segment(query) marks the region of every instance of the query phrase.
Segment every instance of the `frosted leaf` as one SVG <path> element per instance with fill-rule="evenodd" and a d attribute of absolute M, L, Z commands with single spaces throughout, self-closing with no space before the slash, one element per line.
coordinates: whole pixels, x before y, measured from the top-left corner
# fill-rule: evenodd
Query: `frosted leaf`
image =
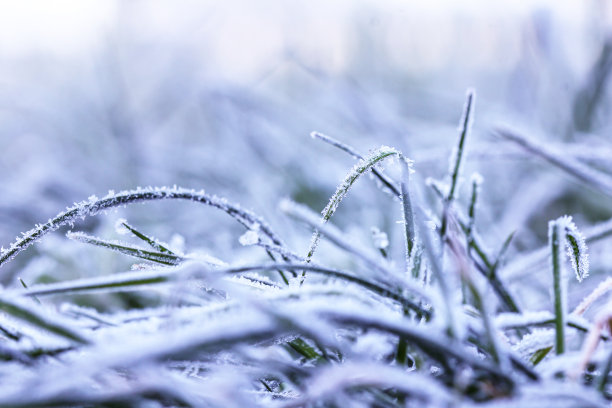
<path fill-rule="evenodd" d="M 589 275 L 589 261 L 586 243 L 583 235 L 578 230 L 571 217 L 568 217 L 565 227 L 567 253 L 578 281 L 580 282 Z"/>
<path fill-rule="evenodd" d="M 376 227 L 372 227 L 371 231 L 375 247 L 379 249 L 385 249 L 389 246 L 389 242 L 387 234 Z"/>
<path fill-rule="evenodd" d="M 584 236 L 578 230 L 573 221 L 571 216 L 566 215 L 550 222 L 550 225 L 557 224 L 562 235 L 563 244 L 566 248 L 566 253 L 569 259 L 577 280 L 580 282 L 589 275 L 589 262 L 588 251 Z M 552 231 L 551 227 L 548 232 Z"/>

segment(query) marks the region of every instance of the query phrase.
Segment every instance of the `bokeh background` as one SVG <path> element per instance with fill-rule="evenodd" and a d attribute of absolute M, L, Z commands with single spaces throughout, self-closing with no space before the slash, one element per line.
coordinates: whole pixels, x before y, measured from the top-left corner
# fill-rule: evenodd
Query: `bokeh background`
<path fill-rule="evenodd" d="M 279 199 L 287 196 L 320 211 L 353 162 L 349 156 L 308 136 L 313 129 L 333 136 L 364 152 L 383 144 L 396 147 L 415 160 L 416 182 L 445 176 L 467 87 L 477 90 L 476 118 L 464 174 L 479 171 L 485 178 L 477 227 L 493 249 L 512 231 L 518 230 L 510 253 L 526 252 L 545 243 L 548 219 L 571 213 L 581 228 L 612 217 L 610 200 L 581 186 L 562 173 L 492 135 L 492 128 L 507 123 L 550 145 L 565 144 L 567 154 L 606 172 L 610 170 L 611 93 L 608 78 L 612 63 L 612 5 L 606 0 L 488 1 L 313 0 L 203 1 L 55 1 L 0 1 L 0 240 L 6 247 L 17 235 L 91 195 L 150 185 L 178 185 L 222 195 L 262 215 L 299 251 L 305 250 L 310 234 L 277 211 Z M 120 217 L 163 240 L 208 252 L 226 261 L 261 257 L 259 251 L 239 246 L 240 228 L 223 214 L 189 203 L 150 203 L 88 219 L 74 228 L 116 239 L 113 223 Z M 1 281 L 10 285 L 18 275 L 31 282 L 116 272 L 129 267 L 129 259 L 67 240 L 61 232 L 45 238 L 2 270 Z M 376 192 L 375 183 L 363 182 L 352 191 L 334 221 L 346 231 L 365 241 L 371 225 L 384 229 L 393 237 L 399 215 L 398 203 Z M 465 185 L 459 202 L 465 204 L 468 189 Z M 401 255 L 401 238 L 393 250 Z"/>

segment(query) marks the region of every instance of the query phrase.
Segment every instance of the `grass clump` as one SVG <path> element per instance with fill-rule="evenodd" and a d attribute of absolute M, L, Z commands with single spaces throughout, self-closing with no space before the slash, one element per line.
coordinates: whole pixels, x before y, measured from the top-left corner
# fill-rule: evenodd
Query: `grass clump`
<path fill-rule="evenodd" d="M 492 256 L 478 230 L 477 216 L 481 210 L 482 175 L 471 178 L 467 203 L 461 202 L 461 174 L 474 111 L 475 91 L 469 91 L 447 179 L 448 187 L 434 181 L 429 183 L 438 202 L 427 200 L 410 160 L 397 149 L 383 147 L 363 156 L 353 147 L 317 132 L 312 136 L 344 151 L 358 161 L 341 182 L 320 215 L 289 199 L 282 202 L 279 210 L 315 231 L 305 257 L 287 245 L 262 217 L 214 195 L 176 187 L 147 188 L 115 193 L 81 202 L 22 235 L 0 255 L 0 268 L 46 234 L 107 209 L 151 201 L 178 199 L 204 204 L 224 212 L 245 228 L 240 244 L 259 248 L 270 262 L 225 262 L 199 252 L 184 252 L 156 239 L 122 219 L 117 222 L 118 233 L 129 234 L 143 246 L 80 232 L 68 232 L 68 239 L 135 258 L 140 262 L 130 271 L 45 284 L 20 281 L 4 289 L 0 300 L 1 374 L 6 392 L 0 393 L 0 407 L 83 406 L 222 407 L 245 406 L 300 407 L 369 406 L 384 407 L 503 406 L 609 406 L 610 337 L 599 319 L 596 324 L 583 313 L 612 287 L 607 280 L 568 315 L 568 282 L 564 273 L 563 246 L 579 282 L 590 275 L 586 241 L 569 216 L 555 219 L 549 223 L 549 244 L 543 253 L 551 258 L 552 310 L 532 310 L 517 288 L 505 282 L 504 257 L 521 255 L 510 249 L 515 232 L 494 245 L 501 249 Z M 333 224 L 330 220 L 357 180 L 369 173 L 397 200 L 396 210 L 401 228 L 401 243 L 394 242 L 393 232 L 368 225 L 365 230 L 374 232 L 376 244 L 368 247 Z M 119 309 L 98 311 L 76 301 L 81 296 L 95 294 L 104 298 L 154 291 L 161 299 L 145 308 L 127 305 Z M 321 239 L 328 240 L 351 260 L 345 264 L 314 254 Z M 587 331 L 591 333 L 583 371 L 571 376 Z M 387 169 L 379 167 L 390 156 L 399 159 Z M 404 257 L 396 257 L 392 245 L 401 246 Z M 541 149 L 530 149 L 554 163 Z"/>

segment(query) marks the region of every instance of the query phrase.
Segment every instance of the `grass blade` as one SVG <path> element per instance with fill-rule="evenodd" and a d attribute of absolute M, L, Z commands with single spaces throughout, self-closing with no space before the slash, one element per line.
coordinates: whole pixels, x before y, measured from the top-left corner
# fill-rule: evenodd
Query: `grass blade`
<path fill-rule="evenodd" d="M 69 239 L 88 244 L 110 249 L 117 252 L 141 259 L 160 264 L 169 266 L 176 265 L 188 259 L 168 252 L 164 253 L 151 251 L 117 241 L 104 240 L 81 232 L 74 232 L 70 231 L 66 235 Z"/>
<path fill-rule="evenodd" d="M 115 229 L 121 230 L 125 229 L 132 233 L 136 237 L 144 241 L 145 242 L 158 252 L 170 254 L 175 256 L 174 252 L 169 249 L 162 244 L 157 240 L 142 233 L 132 226 L 124 219 L 117 220 L 117 228 Z"/>
<path fill-rule="evenodd" d="M 329 202 L 322 212 L 322 223 L 326 223 L 332 216 L 337 209 L 340 203 L 347 194 L 353 184 L 364 174 L 374 167 L 378 163 L 384 159 L 391 156 L 402 156 L 396 149 L 385 146 L 378 149 L 355 165 L 347 175 L 342 183 L 338 186 L 336 191 L 331 197 Z M 312 239 L 311 244 L 306 257 L 306 261 L 310 260 L 314 254 L 318 245 L 320 238 L 319 230 L 315 230 Z"/>
<path fill-rule="evenodd" d="M 566 279 L 562 262 L 561 247 L 562 247 L 563 231 L 564 226 L 560 218 L 549 223 L 549 242 L 551 253 L 551 266 L 553 277 L 553 292 L 555 320 L 555 350 L 557 355 L 565 353 L 565 326 L 567 310 L 567 298 Z"/>
<path fill-rule="evenodd" d="M 136 203 L 169 199 L 176 199 L 193 201 L 217 208 L 225 212 L 247 228 L 252 228 L 256 225 L 270 239 L 273 244 L 284 247 L 283 243 L 263 219 L 253 213 L 214 195 L 210 195 L 200 191 L 190 190 L 178 187 L 152 187 L 121 192 L 116 194 L 112 191 L 102 199 L 92 196 L 89 200 L 78 203 L 51 219 L 47 223 L 39 225 L 29 231 L 24 233 L 7 249 L 2 248 L 0 252 L 0 267 L 8 262 L 43 236 L 60 228 L 65 225 L 73 225 L 76 220 L 95 215 L 104 210 Z"/>
<path fill-rule="evenodd" d="M 12 317 L 25 322 L 35 327 L 52 333 L 69 341 L 84 344 L 90 344 L 90 342 L 86 337 L 64 324 L 58 321 L 54 321 L 50 316 L 42 314 L 33 307 L 17 299 L 4 296 L 0 296 L 0 309 Z"/>

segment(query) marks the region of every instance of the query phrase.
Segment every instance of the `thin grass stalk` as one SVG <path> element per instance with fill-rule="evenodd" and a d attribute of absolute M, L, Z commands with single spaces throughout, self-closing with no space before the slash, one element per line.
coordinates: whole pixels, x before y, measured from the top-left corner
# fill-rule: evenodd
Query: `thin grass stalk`
<path fill-rule="evenodd" d="M 457 322 L 455 316 L 455 306 L 453 303 L 453 297 L 448 279 L 442 270 L 439 259 L 433 251 L 433 243 L 427 227 L 424 223 L 421 217 L 416 217 L 416 223 L 419 229 L 419 234 L 424 251 L 428 258 L 430 268 L 440 287 L 443 300 L 444 314 L 447 335 L 451 338 L 456 339 L 460 337 L 456 326 Z"/>
<path fill-rule="evenodd" d="M 457 186 L 459 179 L 460 171 L 465 148 L 465 142 L 473 121 L 473 108 L 475 97 L 475 93 L 472 89 L 468 90 L 465 104 L 460 123 L 460 131 L 458 143 L 452 155 L 450 167 L 449 171 L 450 175 L 450 186 L 444 201 L 444 208 L 441 222 L 440 233 L 443 238 L 446 235 L 448 222 L 448 214 L 451 205 L 455 198 Z"/>
<path fill-rule="evenodd" d="M 130 232 L 136 237 L 140 239 L 145 242 L 158 252 L 165 253 L 172 255 L 177 255 L 157 240 L 139 231 L 125 220 L 122 219 L 117 222 L 121 227 L 126 229 Z"/>
<path fill-rule="evenodd" d="M 565 334 L 566 312 L 566 300 L 565 277 L 563 273 L 562 255 L 561 252 L 562 245 L 561 241 L 562 237 L 562 226 L 558 219 L 549 223 L 549 242 L 551 253 L 551 266 L 553 277 L 553 293 L 554 303 L 555 325 L 555 350 L 557 355 L 562 355 L 565 351 Z"/>
<path fill-rule="evenodd" d="M 472 238 L 470 242 L 470 247 L 473 251 L 469 251 L 469 255 L 473 262 L 476 268 L 484 277 L 488 279 L 494 291 L 506 309 L 512 312 L 519 313 L 520 309 L 517 303 L 497 274 L 493 264 L 490 260 L 484 249 L 479 237 L 475 230 L 472 229 L 471 234 Z M 457 212 L 457 222 L 466 235 L 469 230 L 469 221 L 466 220 Z M 445 199 L 442 191 L 437 187 L 435 183 L 429 183 L 435 193 L 442 199 Z"/>
<path fill-rule="evenodd" d="M 412 258 L 416 238 L 414 222 L 414 216 L 408 187 L 409 183 L 410 167 L 406 160 L 400 157 L 400 161 L 402 168 L 402 180 L 400 184 L 401 192 L 403 216 L 405 247 L 406 251 L 407 269 L 409 268 L 411 258 Z"/>
<path fill-rule="evenodd" d="M 390 277 L 395 274 L 378 259 L 364 250 L 351 243 L 339 230 L 328 224 L 323 224 L 317 215 L 305 206 L 288 200 L 283 200 L 280 204 L 281 211 L 298 220 L 316 229 L 316 237 L 323 235 L 327 238 L 334 244 L 340 248 L 354 255 L 363 261 L 366 265 L 379 272 L 386 277 Z"/>
<path fill-rule="evenodd" d="M 350 146 L 330 136 L 323 134 L 319 132 L 312 132 L 311 137 L 318 139 L 325 142 L 346 152 L 350 155 L 358 160 L 363 160 L 364 156 L 360 154 L 357 150 Z M 374 167 L 372 168 L 372 172 L 377 179 L 387 188 L 395 195 L 399 197 L 401 194 L 400 189 L 396 188 L 396 183 L 390 178 Z"/>
<path fill-rule="evenodd" d="M 454 200 L 459 177 L 462 160 L 464 153 L 465 142 L 473 121 L 473 115 L 475 96 L 474 90 L 470 89 L 467 92 L 467 96 L 460 124 L 460 135 L 457 147 L 456 155 L 453 161 L 451 169 L 451 182 L 448 194 L 446 199 L 449 204 Z"/>
<path fill-rule="evenodd" d="M 369 156 L 360 161 L 347 175 L 344 180 L 339 186 L 322 212 L 321 224 L 325 224 L 330 219 L 337 209 L 340 203 L 344 198 L 354 183 L 364 174 L 381 161 L 390 156 L 401 155 L 398 151 L 389 147 L 383 146 L 374 152 Z M 320 239 L 320 233 L 317 228 L 313 234 L 310 246 L 307 253 L 306 262 L 311 260 L 318 246 Z M 302 280 L 306 277 L 303 274 Z"/>
<path fill-rule="evenodd" d="M 362 278 L 358 276 L 339 270 L 311 264 L 295 264 L 273 263 L 269 264 L 230 267 L 211 270 L 208 266 L 195 264 L 196 268 L 180 267 L 146 271 L 130 272 L 109 276 L 84 279 L 59 283 L 31 286 L 26 290 L 11 290 L 11 294 L 25 296 L 38 296 L 81 293 L 109 289 L 114 289 L 118 290 L 164 283 L 186 279 L 206 279 L 214 276 L 233 275 L 259 271 L 271 271 L 279 269 L 288 270 L 300 270 L 305 269 L 311 272 L 353 283 L 366 289 L 380 296 L 393 300 L 427 318 L 431 317 L 432 311 L 416 303 L 397 290 L 380 283 Z M 404 288 L 427 301 L 432 301 L 431 296 L 426 290 L 415 285 L 409 285 Z"/>
<path fill-rule="evenodd" d="M 168 266 L 172 266 L 177 265 L 187 260 L 188 258 L 179 256 L 169 252 L 156 252 L 133 246 L 116 241 L 105 240 L 80 232 L 69 232 L 65 235 L 70 239 L 79 242 L 110 249 L 117 252 L 133 257 Z"/>
<path fill-rule="evenodd" d="M 81 334 L 66 325 L 62 323 L 53 321 L 47 316 L 42 315 L 38 310 L 25 304 L 21 301 L 5 296 L 0 297 L 0 310 L 17 319 L 25 322 L 33 326 L 56 335 L 70 341 L 84 345 L 91 344 L 91 341 Z"/>

